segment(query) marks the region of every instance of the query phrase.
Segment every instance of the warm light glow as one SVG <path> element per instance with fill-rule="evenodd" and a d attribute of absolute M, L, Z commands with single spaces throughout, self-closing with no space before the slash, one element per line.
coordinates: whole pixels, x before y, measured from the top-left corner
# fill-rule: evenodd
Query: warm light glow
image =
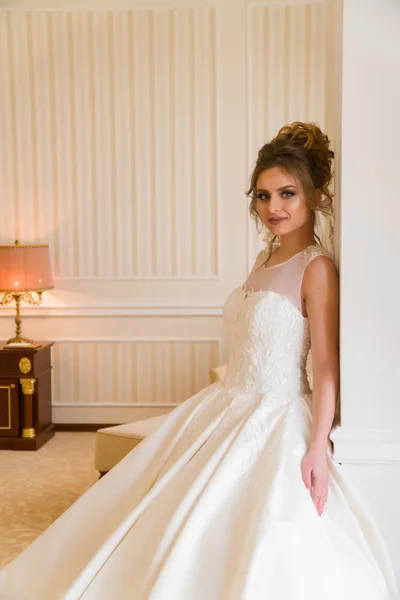
<path fill-rule="evenodd" d="M 0 291 L 7 292 L 18 291 L 19 294 L 26 291 L 41 291 L 53 288 L 53 281 L 49 253 L 49 249 L 47 245 L 31 245 L 16 244 L 12 245 L 0 245 Z"/>

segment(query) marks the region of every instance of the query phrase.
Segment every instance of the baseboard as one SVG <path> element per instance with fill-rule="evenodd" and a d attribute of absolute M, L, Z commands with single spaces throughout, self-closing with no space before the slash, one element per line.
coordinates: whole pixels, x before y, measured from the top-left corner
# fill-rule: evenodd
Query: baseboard
<path fill-rule="evenodd" d="M 95 432 L 99 429 L 115 425 L 118 425 L 122 423 L 108 423 L 104 424 L 86 423 L 57 423 L 54 427 L 54 432 Z"/>
<path fill-rule="evenodd" d="M 109 405 L 105 406 L 87 405 L 83 406 L 75 405 L 62 406 L 52 405 L 52 420 L 56 427 L 60 425 L 74 425 L 83 426 L 83 425 L 101 428 L 103 426 L 108 426 L 142 420 L 148 418 L 168 413 L 176 407 L 174 406 L 137 406 L 131 405 L 125 406 L 121 405 L 115 406 Z"/>

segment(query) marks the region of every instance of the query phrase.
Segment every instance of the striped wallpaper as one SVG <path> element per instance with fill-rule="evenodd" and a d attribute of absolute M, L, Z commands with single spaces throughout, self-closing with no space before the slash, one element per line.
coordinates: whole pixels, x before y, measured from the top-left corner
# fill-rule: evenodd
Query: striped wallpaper
<path fill-rule="evenodd" d="M 95 11 L 20 11 L 0 13 L 0 99 L 1 111 L 0 160 L 2 171 L 0 194 L 5 199 L 0 227 L 1 241 L 22 240 L 48 242 L 52 252 L 56 275 L 65 278 L 137 278 L 212 277 L 217 274 L 216 157 L 216 104 L 215 17 L 213 8 L 194 8 L 186 10 Z"/>
<path fill-rule="evenodd" d="M 185 400 L 210 383 L 208 373 L 209 369 L 218 365 L 220 360 L 220 340 L 189 340 L 80 341 L 58 342 L 53 347 L 53 403 L 55 407 L 70 404 L 108 405 L 112 404 L 136 406 L 173 406 Z"/>

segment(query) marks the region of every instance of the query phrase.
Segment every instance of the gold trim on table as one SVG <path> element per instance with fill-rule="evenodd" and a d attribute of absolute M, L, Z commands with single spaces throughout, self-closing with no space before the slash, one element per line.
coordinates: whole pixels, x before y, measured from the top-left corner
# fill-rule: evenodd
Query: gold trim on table
<path fill-rule="evenodd" d="M 31 362 L 28 357 L 24 357 L 20 359 L 19 364 L 19 370 L 22 372 L 20 373 L 27 374 L 31 369 Z"/>

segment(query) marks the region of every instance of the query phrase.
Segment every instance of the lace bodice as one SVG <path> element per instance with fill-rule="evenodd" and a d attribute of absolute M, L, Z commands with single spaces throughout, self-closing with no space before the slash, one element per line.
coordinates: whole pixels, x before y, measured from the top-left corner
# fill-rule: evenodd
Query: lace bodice
<path fill-rule="evenodd" d="M 322 255 L 332 257 L 324 248 L 318 245 L 312 245 L 283 263 L 266 268 L 261 264 L 267 259 L 264 253 L 259 254 L 245 284 L 233 290 L 224 303 L 223 313 L 229 336 L 230 349 L 225 380 L 225 384 L 237 394 L 241 392 L 270 393 L 277 397 L 288 400 L 294 395 L 311 394 L 306 371 L 307 356 L 310 348 L 310 332 L 308 318 L 302 315 L 300 293 L 303 275 L 308 264 L 315 258 Z"/>

